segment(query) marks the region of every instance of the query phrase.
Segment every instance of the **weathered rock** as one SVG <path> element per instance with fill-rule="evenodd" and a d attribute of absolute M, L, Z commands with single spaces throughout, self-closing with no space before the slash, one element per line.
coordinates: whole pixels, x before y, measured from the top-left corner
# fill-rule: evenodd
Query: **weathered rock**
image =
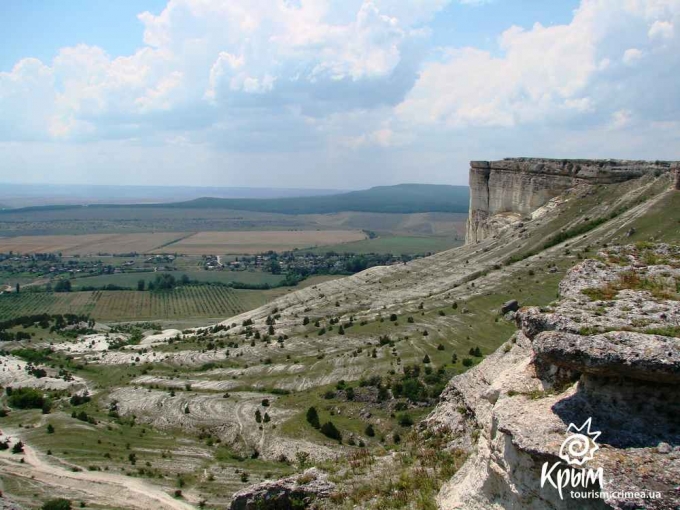
<path fill-rule="evenodd" d="M 680 316 L 677 288 L 680 251 L 662 244 L 654 249 L 614 248 L 599 254 L 603 261 L 586 261 L 572 269 L 560 284 L 561 301 L 547 309 L 525 308 L 517 312 L 518 333 L 511 340 L 470 371 L 452 379 L 442 395 L 442 401 L 424 423 L 434 429 L 446 427 L 458 436 L 451 446 L 469 449 L 470 459 L 439 492 L 438 502 L 441 509 L 593 509 L 600 508 L 661 510 L 680 507 L 680 447 L 680 339 L 635 329 L 677 332 Z M 600 498 L 574 498 L 567 488 L 562 495 L 548 483 L 540 484 L 544 468 L 561 462 L 562 446 L 570 436 L 569 425 L 581 426 L 589 419 L 599 435 L 596 440 L 599 448 L 575 470 L 603 468 L 602 484 L 592 483 L 587 490 L 602 491 Z M 594 286 L 619 285 L 623 274 L 630 288 L 620 290 L 607 302 L 590 299 L 582 292 Z M 642 499 L 636 493 L 653 491 L 661 494 L 659 499 Z M 647 266 L 643 261 L 650 260 L 659 265 Z"/>
<path fill-rule="evenodd" d="M 537 357 L 548 363 L 585 373 L 611 377 L 626 377 L 656 382 L 680 384 L 680 339 L 623 331 L 614 332 L 598 335 L 586 336 L 552 331 L 541 333 L 532 340 L 533 349 Z"/>
<path fill-rule="evenodd" d="M 522 218 L 527 216 L 566 190 L 582 183 L 601 184 L 620 182 L 639 177 L 645 174 L 675 171 L 680 166 L 679 162 L 657 161 L 653 162 L 618 160 L 563 160 L 532 158 L 510 158 L 498 161 L 472 161 L 470 172 L 470 207 L 466 238 L 466 243 L 476 243 L 486 238 L 492 237 L 504 229 L 508 223 L 519 225 Z M 678 185 L 680 178 L 676 177 L 676 190 Z"/>
<path fill-rule="evenodd" d="M 329 497 L 335 489 L 335 484 L 327 480 L 327 475 L 312 467 L 301 474 L 273 481 L 267 481 L 250 486 L 234 494 L 230 506 L 230 510 L 288 510 L 294 508 L 315 508 L 315 502 Z"/>
<path fill-rule="evenodd" d="M 501 313 L 504 314 L 511 312 L 517 311 L 519 308 L 519 304 L 517 300 L 509 300 L 502 305 L 501 309 Z"/>

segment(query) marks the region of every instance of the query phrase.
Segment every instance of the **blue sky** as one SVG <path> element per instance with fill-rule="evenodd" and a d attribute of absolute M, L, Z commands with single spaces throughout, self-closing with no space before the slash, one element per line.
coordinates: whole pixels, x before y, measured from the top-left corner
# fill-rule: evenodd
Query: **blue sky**
<path fill-rule="evenodd" d="M 2 0 L 0 14 L 0 182 L 273 186 L 356 188 L 403 182 L 466 183 L 468 160 L 520 156 L 680 159 L 680 0 L 584 0 L 551 2 L 532 0 L 130 0 L 111 1 Z"/>

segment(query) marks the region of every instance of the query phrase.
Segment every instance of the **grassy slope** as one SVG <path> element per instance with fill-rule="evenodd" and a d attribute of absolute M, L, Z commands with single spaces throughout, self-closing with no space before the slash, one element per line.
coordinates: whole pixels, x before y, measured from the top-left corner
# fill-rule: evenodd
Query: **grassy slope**
<path fill-rule="evenodd" d="M 463 244 L 462 240 L 456 239 L 453 235 L 449 236 L 407 236 L 398 235 L 394 236 L 381 236 L 377 238 L 320 247 L 301 251 L 321 254 L 333 251 L 339 253 L 355 253 L 364 254 L 369 253 L 406 254 L 420 254 L 433 253 L 450 249 Z"/>
<path fill-rule="evenodd" d="M 467 357 L 470 347 L 479 346 L 486 356 L 509 338 L 516 326 L 499 318 L 498 307 L 509 298 L 518 299 L 522 305 L 544 305 L 556 298 L 558 284 L 566 270 L 578 262 L 585 244 L 595 245 L 616 237 L 621 241 L 647 240 L 651 237 L 670 242 L 680 242 L 680 193 L 669 193 L 652 209 L 633 223 L 636 232 L 629 238 L 624 237 L 628 226 L 604 237 L 597 234 L 586 242 L 579 237 L 570 242 L 570 250 L 563 248 L 553 251 L 550 257 L 536 257 L 517 263 L 522 269 L 519 276 L 500 278 L 494 287 L 474 297 L 457 301 L 459 307 L 454 310 L 451 303 L 421 312 L 415 307 L 400 313 L 396 325 L 388 320 L 371 322 L 366 325 L 351 328 L 351 337 L 374 343 L 376 336 L 386 334 L 397 340 L 395 345 L 403 364 L 420 361 L 426 352 L 436 367 L 444 366 L 449 374 L 464 371 L 460 359 Z M 281 427 L 281 432 L 293 437 L 309 439 L 324 444 L 329 444 L 328 440 L 304 423 L 304 412 L 309 405 L 317 405 L 323 420 L 332 419 L 345 434 L 351 433 L 362 435 L 366 420 L 358 414 L 365 405 L 321 398 L 326 385 L 280 397 L 278 404 L 297 409 L 298 413 Z M 566 205 L 557 219 L 541 227 L 532 237 L 522 243 L 526 247 L 540 246 L 545 237 L 572 223 L 580 223 L 586 215 L 592 219 L 611 210 L 617 197 L 625 191 L 624 184 L 600 189 L 594 194 Z M 104 370 L 98 368 L 96 377 L 88 367 L 78 373 L 105 386 L 129 380 L 142 373 L 143 367 L 117 367 Z M 385 447 L 395 449 L 394 445 L 382 445 L 378 436 L 395 431 L 405 432 L 387 411 L 370 408 L 376 420 L 380 420 L 379 434 L 369 444 L 376 454 L 383 453 Z M 365 358 L 365 374 L 385 374 L 398 366 L 388 347 L 381 347 L 377 359 Z M 259 385 L 274 387 L 285 382 L 285 375 L 274 374 L 265 376 L 256 375 L 239 377 L 239 383 L 245 386 Z M 327 358 L 319 362 L 312 351 L 294 358 L 306 365 L 316 364 L 314 371 L 323 374 L 344 361 Z M 196 479 L 202 468 L 194 468 L 186 476 L 190 486 L 211 495 L 211 501 L 217 501 L 222 487 L 210 485 Z M 273 470 L 271 463 L 247 461 L 249 471 Z M 296 360 L 286 360 L 286 351 L 272 350 L 273 363 L 291 363 Z M 96 453 L 98 435 L 83 435 L 85 444 Z M 158 365 L 151 373 L 171 375 L 171 369 Z M 338 336 L 326 334 L 327 341 L 342 345 Z M 315 337 L 317 329 L 310 324 L 305 331 Z M 460 360 L 455 365 L 450 362 L 454 351 Z M 427 412 L 428 407 L 412 413 L 417 417 Z M 226 458 L 213 449 L 215 459 Z M 195 441 L 196 438 L 179 436 L 184 441 Z M 88 460 L 89 454 L 78 461 L 84 465 Z M 415 317 L 412 325 L 405 320 L 408 316 Z M 428 337 L 422 337 L 422 329 L 429 332 Z M 443 351 L 436 349 L 440 342 L 444 347 Z M 425 508 L 432 501 L 428 499 L 423 502 Z M 37 434 L 32 440 L 43 441 Z M 230 359 L 227 363 L 244 363 Z M 374 479 L 375 486 L 383 482 Z M 151 458 L 152 465 L 158 461 Z"/>

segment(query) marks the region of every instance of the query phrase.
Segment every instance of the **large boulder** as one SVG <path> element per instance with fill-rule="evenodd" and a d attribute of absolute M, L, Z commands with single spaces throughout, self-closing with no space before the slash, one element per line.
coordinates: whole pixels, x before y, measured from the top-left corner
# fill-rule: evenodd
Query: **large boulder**
<path fill-rule="evenodd" d="M 295 508 L 316 508 L 316 501 L 328 498 L 335 491 L 335 484 L 327 480 L 327 475 L 312 467 L 301 474 L 273 481 L 267 481 L 250 486 L 234 494 L 229 510 L 289 510 Z"/>

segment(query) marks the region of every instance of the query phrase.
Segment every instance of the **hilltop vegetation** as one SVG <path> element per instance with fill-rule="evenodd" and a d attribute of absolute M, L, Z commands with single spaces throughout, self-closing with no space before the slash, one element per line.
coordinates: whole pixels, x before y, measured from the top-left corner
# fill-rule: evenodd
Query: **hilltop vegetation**
<path fill-rule="evenodd" d="M 139 208 L 144 209 L 223 209 L 296 215 L 303 214 L 325 214 L 346 211 L 385 213 L 452 212 L 463 213 L 467 212 L 469 200 L 469 187 L 463 186 L 416 184 L 401 184 L 393 186 L 380 186 L 364 190 L 332 195 L 265 199 L 245 199 L 203 198 L 182 202 L 154 204 L 94 204 L 85 206 L 92 209 L 110 208 L 115 209 Z M 54 205 L 4 210 L 0 210 L 0 215 L 6 214 L 54 211 L 66 211 L 83 207 L 76 205 Z"/>

